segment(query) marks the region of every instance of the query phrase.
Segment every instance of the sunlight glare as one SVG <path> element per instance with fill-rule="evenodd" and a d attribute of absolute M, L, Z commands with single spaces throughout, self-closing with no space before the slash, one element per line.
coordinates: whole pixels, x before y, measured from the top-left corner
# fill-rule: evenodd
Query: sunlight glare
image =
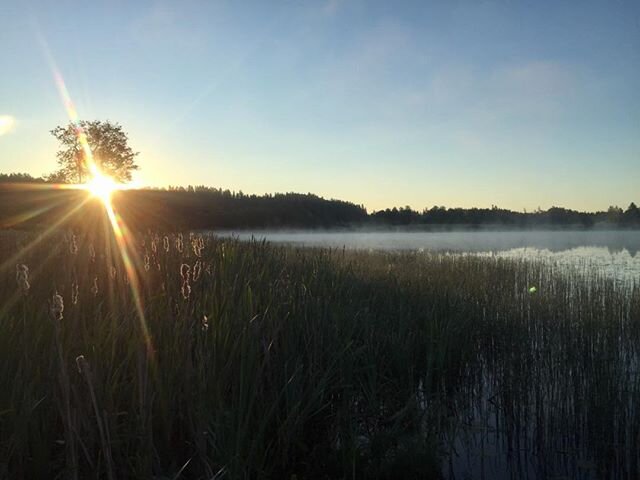
<path fill-rule="evenodd" d="M 14 128 L 16 123 L 15 118 L 9 115 L 0 115 L 0 136 L 10 133 Z"/>
<path fill-rule="evenodd" d="M 79 116 L 62 76 L 44 38 L 42 38 L 41 42 L 50 65 L 57 88 L 77 137 L 78 143 L 84 154 L 83 159 L 84 165 L 93 179 L 88 183 L 79 185 L 69 185 L 69 188 L 83 189 L 90 193 L 87 197 L 93 196 L 100 199 L 104 206 L 110 224 L 112 228 L 119 252 L 124 264 L 139 321 L 143 332 L 148 354 L 152 361 L 154 349 L 148 329 L 140 294 L 141 285 L 138 277 L 137 268 L 140 262 L 135 249 L 134 238 L 128 231 L 127 227 L 115 210 L 110 199 L 114 191 L 128 189 L 133 187 L 116 183 L 114 179 L 101 173 L 100 169 L 95 160 Z"/>
<path fill-rule="evenodd" d="M 100 174 L 96 174 L 91 181 L 86 184 L 86 188 L 90 193 L 93 196 L 101 200 L 106 205 L 110 204 L 111 196 L 114 191 L 119 189 L 118 185 L 111 177 Z"/>

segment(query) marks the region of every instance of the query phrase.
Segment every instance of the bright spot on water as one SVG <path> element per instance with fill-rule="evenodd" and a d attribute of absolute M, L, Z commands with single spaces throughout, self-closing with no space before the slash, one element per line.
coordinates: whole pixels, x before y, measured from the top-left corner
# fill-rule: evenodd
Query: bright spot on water
<path fill-rule="evenodd" d="M 9 115 L 0 115 L 0 136 L 7 134 L 14 130 L 16 123 L 15 118 Z"/>

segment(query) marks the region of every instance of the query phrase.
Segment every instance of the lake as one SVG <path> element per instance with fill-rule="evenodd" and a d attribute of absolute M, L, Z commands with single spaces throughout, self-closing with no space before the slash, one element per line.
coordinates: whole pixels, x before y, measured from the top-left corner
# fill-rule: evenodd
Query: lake
<path fill-rule="evenodd" d="M 215 232 L 221 236 L 234 236 L 242 240 L 263 239 L 275 243 L 304 246 L 391 251 L 445 252 L 449 254 L 466 254 L 518 258 L 546 261 L 591 272 L 597 271 L 611 277 L 627 280 L 640 279 L 640 231 L 454 231 L 420 232 L 394 231 L 375 232 L 371 231 L 240 231 L 236 232 Z"/>
<path fill-rule="evenodd" d="M 602 478 L 636 478 L 640 457 L 637 453 L 635 435 L 628 427 L 639 416 L 637 399 L 639 356 L 634 346 L 611 346 L 606 342 L 608 326 L 594 336 L 599 341 L 563 339 L 566 344 L 553 343 L 554 335 L 559 336 L 560 329 L 543 330 L 547 320 L 542 318 L 535 321 L 535 341 L 515 348 L 483 351 L 469 364 L 457 395 L 444 398 L 445 410 L 450 412 L 451 431 L 442 438 L 442 472 L 445 479 L 577 478 L 587 480 Z M 554 272 L 576 272 L 581 275 L 571 277 L 599 285 L 601 279 L 614 279 L 618 286 L 630 287 L 629 292 L 637 291 L 640 280 L 640 231 L 453 231 L 449 232 L 279 231 L 253 231 L 249 232 L 224 232 L 222 236 L 233 236 L 242 240 L 263 239 L 276 244 L 343 249 L 362 249 L 368 251 L 436 253 L 444 255 L 523 259 L 552 263 Z M 619 304 L 621 320 L 626 314 L 621 297 L 607 296 Z M 591 318 L 573 332 L 579 335 L 595 319 Z M 587 352 L 597 359 L 594 369 L 586 358 Z M 567 358 L 580 359 L 570 367 Z M 571 356 L 577 344 L 578 357 Z M 609 472 L 607 477 L 600 476 L 603 471 Z M 535 353 L 529 356 L 519 351 Z"/>

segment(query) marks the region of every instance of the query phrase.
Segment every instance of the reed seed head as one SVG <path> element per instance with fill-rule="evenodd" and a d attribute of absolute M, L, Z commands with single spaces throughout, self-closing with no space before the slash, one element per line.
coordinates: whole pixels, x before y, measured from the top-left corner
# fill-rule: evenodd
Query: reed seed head
<path fill-rule="evenodd" d="M 78 248 L 75 234 L 71 234 L 69 242 L 69 250 L 72 255 L 76 255 L 78 251 Z"/>
<path fill-rule="evenodd" d="M 183 280 L 184 281 L 189 281 L 191 267 L 187 264 L 182 264 L 180 268 L 180 273 Z"/>
<path fill-rule="evenodd" d="M 188 282 L 184 282 L 182 286 L 181 291 L 183 297 L 186 301 L 190 296 L 191 292 L 191 287 L 189 283 Z"/>
<path fill-rule="evenodd" d="M 88 368 L 88 363 L 85 358 L 84 355 L 80 355 L 75 358 L 78 371 L 81 375 L 84 372 L 82 371 L 86 372 Z"/>
<path fill-rule="evenodd" d="M 16 279 L 18 286 L 23 293 L 26 294 L 30 288 L 30 285 L 28 276 L 29 270 L 27 266 L 23 264 L 17 264 L 16 267 Z"/>
<path fill-rule="evenodd" d="M 181 291 L 184 299 L 188 299 L 190 295 L 191 291 L 190 281 L 191 277 L 190 273 L 191 269 L 188 264 L 182 264 L 180 269 L 180 273 L 183 281 Z"/>
<path fill-rule="evenodd" d="M 71 288 L 71 298 L 72 304 L 76 305 L 78 301 L 79 295 L 79 287 L 78 282 L 74 281 Z"/>
<path fill-rule="evenodd" d="M 194 282 L 197 282 L 201 274 L 202 270 L 202 263 L 199 259 L 194 265 L 193 270 L 193 274 L 192 278 Z"/>
<path fill-rule="evenodd" d="M 50 302 L 50 313 L 53 319 L 59 321 L 63 319 L 64 304 L 63 297 L 57 293 L 55 293 L 52 298 Z"/>

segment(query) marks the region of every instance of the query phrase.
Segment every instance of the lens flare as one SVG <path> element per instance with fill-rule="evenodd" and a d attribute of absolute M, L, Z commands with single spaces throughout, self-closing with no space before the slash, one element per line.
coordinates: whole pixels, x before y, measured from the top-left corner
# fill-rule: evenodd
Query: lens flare
<path fill-rule="evenodd" d="M 0 115 L 0 136 L 10 133 L 14 130 L 16 122 L 14 117 L 7 115 Z"/>
<path fill-rule="evenodd" d="M 82 158 L 83 165 L 88 170 L 91 179 L 87 184 L 71 185 L 67 188 L 75 188 L 87 190 L 92 196 L 100 199 L 104 205 L 106 214 L 113 233 L 120 256 L 124 264 L 133 300 L 149 356 L 153 361 L 153 345 L 147 326 L 140 294 L 141 283 L 138 274 L 141 263 L 134 244 L 133 237 L 120 217 L 115 210 L 111 198 L 114 191 L 133 187 L 116 183 L 114 179 L 104 174 L 95 159 L 91 149 L 79 115 L 62 75 L 45 41 L 42 37 L 41 41 L 50 66 L 57 89 L 70 121 L 74 128 L 78 143 L 83 153 Z"/>
<path fill-rule="evenodd" d="M 110 205 L 113 192 L 120 189 L 119 185 L 110 177 L 102 174 L 98 174 L 93 177 L 94 178 L 83 187 L 87 189 L 91 195 L 101 200 L 103 204 Z"/>

